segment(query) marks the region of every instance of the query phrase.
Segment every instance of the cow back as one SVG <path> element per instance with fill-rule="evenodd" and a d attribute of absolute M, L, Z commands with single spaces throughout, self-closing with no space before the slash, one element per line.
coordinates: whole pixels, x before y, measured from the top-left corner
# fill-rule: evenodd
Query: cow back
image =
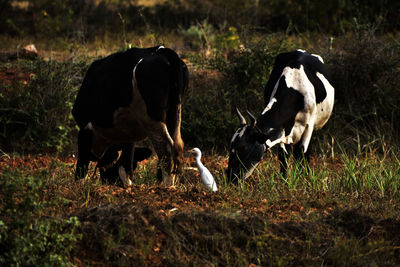
<path fill-rule="evenodd" d="M 160 47 L 154 47 L 150 48 L 133 48 L 123 52 L 114 53 L 107 57 L 93 62 L 87 71 L 73 107 L 72 113 L 77 123 L 80 128 L 84 127 L 90 122 L 98 126 L 108 128 L 113 127 L 113 115 L 114 111 L 121 107 L 128 106 L 132 100 L 132 70 L 141 58 L 148 56 L 154 53 Z"/>
<path fill-rule="evenodd" d="M 330 75 L 327 69 L 322 60 L 319 56 L 308 53 L 302 50 L 298 50 L 294 51 L 280 54 L 276 57 L 272 71 L 269 79 L 266 85 L 264 93 L 264 103 L 266 106 L 269 102 L 273 93 L 275 87 L 280 79 L 283 72 L 284 68 L 288 67 L 293 68 L 300 69 L 300 66 L 303 66 L 307 77 L 314 87 L 316 99 L 317 104 L 322 102 L 326 98 L 327 94 L 324 84 L 321 81 L 317 76 L 317 73 L 321 73 L 332 84 Z"/>

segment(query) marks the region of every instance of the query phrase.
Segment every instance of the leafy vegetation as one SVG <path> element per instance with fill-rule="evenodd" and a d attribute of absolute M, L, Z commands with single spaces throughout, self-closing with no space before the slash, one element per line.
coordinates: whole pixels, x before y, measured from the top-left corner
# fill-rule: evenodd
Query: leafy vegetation
<path fill-rule="evenodd" d="M 400 260 L 399 237 L 400 215 L 400 129 L 397 122 L 400 118 L 400 61 L 398 1 L 324 1 L 308 1 L 303 5 L 282 1 L 137 1 L 100 0 L 86 1 L 24 1 L 0 1 L 1 54 L 33 40 L 39 49 L 40 57 L 32 61 L 20 60 L 0 62 L 0 252 L 0 264 L 29 266 L 92 265 L 201 265 L 258 265 L 396 266 Z M 124 189 L 112 184 L 101 184 L 97 170 L 92 164 L 87 178 L 75 181 L 73 177 L 75 158 L 76 127 L 70 112 L 77 91 L 89 64 L 98 57 L 135 46 L 147 46 L 161 44 L 177 49 L 189 67 L 191 77 L 183 108 L 182 134 L 186 147 L 199 146 L 203 151 L 203 162 L 215 176 L 220 191 L 212 194 L 202 187 L 197 172 L 186 168 L 176 188 L 168 188 L 156 185 L 156 158 L 138 164 L 134 179 L 134 186 Z M 313 156 L 308 168 L 290 158 L 287 178 L 279 174 L 275 150 L 269 151 L 251 177 L 235 186 L 227 183 L 224 171 L 227 166 L 226 148 L 238 122 L 234 112 L 235 107 L 257 114 L 263 109 L 263 91 L 277 53 L 299 48 L 322 55 L 332 75 L 336 92 L 334 112 L 328 124 L 313 136 Z M 191 159 L 185 158 L 185 167 L 195 165 Z"/>
<path fill-rule="evenodd" d="M 27 175 L 20 172 L 7 169 L 0 173 L 0 194 L 1 198 L 0 207 L 0 246 L 2 253 L 0 256 L 0 263 L 3 265 L 11 265 L 34 266 L 42 265 L 55 266 L 68 265 L 70 261 L 69 257 L 81 235 L 79 232 L 80 224 L 77 217 L 63 218 L 53 217 L 51 210 L 59 206 L 57 198 L 46 201 L 41 195 L 47 186 L 40 173 Z"/>
<path fill-rule="evenodd" d="M 1 66 L 2 73 L 9 73 L 10 78 L 3 81 L 0 85 L 0 140 L 5 149 L 9 151 L 32 152 L 60 152 L 71 147 L 76 132 L 71 112 L 73 102 L 87 67 L 83 62 L 77 63 L 36 60 L 34 61 L 22 61 L 7 63 Z M 26 75 L 18 78 L 19 73 Z"/>
<path fill-rule="evenodd" d="M 233 1 L 214 0 L 198 1 L 194 0 L 158 1 L 137 1 L 133 0 L 125 1 L 95 0 L 84 1 L 40 0 L 31 1 L 13 0 L 3 0 L 0 7 L 0 31 L 19 36 L 34 34 L 41 37 L 49 33 L 52 37 L 61 36 L 68 38 L 77 38 L 81 41 L 120 30 L 120 13 L 126 20 L 126 30 L 139 33 L 148 32 L 150 27 L 155 32 L 169 31 L 175 31 L 181 27 L 188 28 L 206 19 L 211 25 L 221 28 L 228 26 L 239 28 L 245 25 L 249 25 L 264 33 L 273 32 L 284 32 L 289 27 L 299 32 L 318 31 L 338 35 L 347 32 L 351 27 L 354 17 L 360 19 L 360 23 L 381 23 L 384 31 L 394 31 L 399 30 L 398 14 L 400 10 L 400 5 L 398 1 L 392 0 L 372 1 L 355 1 L 331 0 L 322 2 L 317 0 L 295 3 L 282 0 L 256 1 L 237 0 Z"/>
<path fill-rule="evenodd" d="M 400 259 L 399 249 L 400 241 L 396 233 L 400 224 L 399 209 L 400 199 L 398 195 L 400 167 L 399 161 L 395 155 L 379 156 L 368 150 L 355 155 L 347 155 L 341 151 L 319 157 L 313 157 L 309 170 L 291 162 L 287 179 L 283 179 L 276 171 L 278 163 L 273 154 L 268 154 L 253 176 L 236 187 L 225 183 L 224 172 L 226 159 L 217 155 L 205 156 L 202 161 L 214 173 L 220 192 L 212 193 L 204 191 L 197 173 L 187 170 L 177 188 L 168 188 L 157 185 L 154 178 L 140 185 L 140 181 L 156 171 L 156 158 L 139 165 L 136 175 L 138 184 L 126 189 L 107 184 L 102 185 L 95 170 L 91 167 L 88 179 L 77 181 L 73 179 L 74 161 L 69 159 L 64 162 L 45 157 L 1 157 L 0 162 L 2 185 L 0 193 L 2 197 L 1 208 L 2 220 L 1 245 L 16 251 L 22 250 L 17 254 L 7 253 L 3 259 L 6 263 L 69 264 L 95 265 L 101 263 L 124 265 L 131 263 L 157 265 L 220 264 L 225 265 L 319 265 L 323 263 L 332 266 L 352 264 L 363 265 L 372 262 L 377 265 L 395 266 Z M 186 159 L 186 166 L 194 165 L 194 161 Z M 14 173 L 8 166 L 20 170 Z"/>
<path fill-rule="evenodd" d="M 355 31 L 346 36 L 353 42 L 345 42 L 341 49 L 333 49 L 327 55 L 326 61 L 331 70 L 336 89 L 335 95 L 336 103 L 334 116 L 332 120 L 336 136 L 350 136 L 362 139 L 362 143 L 376 142 L 384 144 L 389 143 L 395 146 L 399 143 L 400 129 L 396 123 L 400 118 L 400 108 L 398 104 L 400 100 L 399 87 L 400 46 L 397 40 L 389 35 L 378 38 L 376 26 L 368 25 L 360 25 L 355 22 Z"/>

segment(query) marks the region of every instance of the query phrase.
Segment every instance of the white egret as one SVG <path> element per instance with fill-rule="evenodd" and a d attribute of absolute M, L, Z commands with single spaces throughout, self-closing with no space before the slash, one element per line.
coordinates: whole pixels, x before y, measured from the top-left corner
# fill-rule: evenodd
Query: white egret
<path fill-rule="evenodd" d="M 190 150 L 189 151 L 189 152 L 194 154 L 199 172 L 200 173 L 200 177 L 204 185 L 214 192 L 218 190 L 217 187 L 216 183 L 212 175 L 209 170 L 205 167 L 201 161 L 201 156 L 202 154 L 199 148 L 198 149 L 197 147 Z"/>

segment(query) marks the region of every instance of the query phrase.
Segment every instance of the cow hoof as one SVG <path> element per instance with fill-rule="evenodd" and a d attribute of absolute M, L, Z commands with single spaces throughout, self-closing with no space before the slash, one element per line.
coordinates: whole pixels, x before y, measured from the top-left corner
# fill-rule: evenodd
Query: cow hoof
<path fill-rule="evenodd" d="M 132 182 L 129 178 L 129 177 L 126 172 L 123 166 L 120 166 L 118 170 L 119 176 L 123 184 L 124 188 L 126 188 L 132 186 Z"/>

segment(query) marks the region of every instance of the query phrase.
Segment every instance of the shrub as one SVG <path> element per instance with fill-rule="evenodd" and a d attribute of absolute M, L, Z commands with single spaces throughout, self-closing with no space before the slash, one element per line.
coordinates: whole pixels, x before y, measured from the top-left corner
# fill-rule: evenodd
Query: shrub
<path fill-rule="evenodd" d="M 263 102 L 264 88 L 266 84 L 276 56 L 280 53 L 288 50 L 291 45 L 285 42 L 273 41 L 274 36 L 271 35 L 264 40 L 253 43 L 246 43 L 234 51 L 228 54 L 227 59 L 220 54 L 208 61 L 209 66 L 221 72 L 225 79 L 224 82 L 225 88 L 228 92 L 229 99 L 232 99 L 232 110 L 234 110 L 235 106 L 257 112 L 262 110 Z"/>
<path fill-rule="evenodd" d="M 264 40 L 246 43 L 242 47 L 229 52 L 228 55 L 216 53 L 214 57 L 208 58 L 193 57 L 190 59 L 197 64 L 205 67 L 209 70 L 208 77 L 202 76 L 201 72 L 192 72 L 191 81 L 192 90 L 187 95 L 183 108 L 183 115 L 182 134 L 188 145 L 192 144 L 204 148 L 215 148 L 220 150 L 226 148 L 233 133 L 238 125 L 235 113 L 235 108 L 253 111 L 256 117 L 263 108 L 264 88 L 269 76 L 276 55 L 289 49 L 292 44 L 282 41 L 273 41 L 274 36 L 270 36 Z"/>
<path fill-rule="evenodd" d="M 184 39 L 185 43 L 194 49 L 202 49 L 206 48 L 209 49 L 210 43 L 210 42 L 214 42 L 215 37 L 215 33 L 216 31 L 212 25 L 207 22 L 207 20 L 204 20 L 201 24 L 199 23 L 196 25 L 192 25 L 187 29 L 180 29 L 180 32 Z"/>
<path fill-rule="evenodd" d="M 67 62 L 62 63 L 51 61 L 38 60 L 36 61 L 19 61 L 9 64 L 3 65 L 3 71 L 12 70 L 18 74 L 27 74 L 27 79 L 6 81 L 0 84 L 0 144 L 8 150 L 16 150 L 22 152 L 60 152 L 72 143 L 71 134 L 76 127 L 71 114 L 71 110 L 77 89 L 80 84 L 87 66 L 84 62 L 75 64 Z"/>
<path fill-rule="evenodd" d="M 53 203 L 45 201 L 41 201 L 40 194 L 45 188 L 42 177 L 37 174 L 29 176 L 17 171 L 4 170 L 0 175 L 0 248 L 2 252 L 0 255 L 0 265 L 5 266 L 62 266 L 69 265 L 69 257 L 76 243 L 81 237 L 77 231 L 81 224 L 75 216 L 68 219 L 61 219 L 43 215 L 45 208 L 51 205 L 58 206 L 57 203 Z"/>
<path fill-rule="evenodd" d="M 331 124 L 336 135 L 353 140 L 359 138 L 362 144 L 378 140 L 383 143 L 388 142 L 394 144 L 399 143 L 400 128 L 397 122 L 400 118 L 400 94 L 398 88 L 400 81 L 400 47 L 398 41 L 388 37 L 377 35 L 377 26 L 355 23 L 354 32 L 345 36 L 345 42 L 337 48 L 330 51 L 326 57 L 326 61 L 331 72 L 335 89 L 335 101 L 334 116 L 330 119 L 335 123 Z"/>

